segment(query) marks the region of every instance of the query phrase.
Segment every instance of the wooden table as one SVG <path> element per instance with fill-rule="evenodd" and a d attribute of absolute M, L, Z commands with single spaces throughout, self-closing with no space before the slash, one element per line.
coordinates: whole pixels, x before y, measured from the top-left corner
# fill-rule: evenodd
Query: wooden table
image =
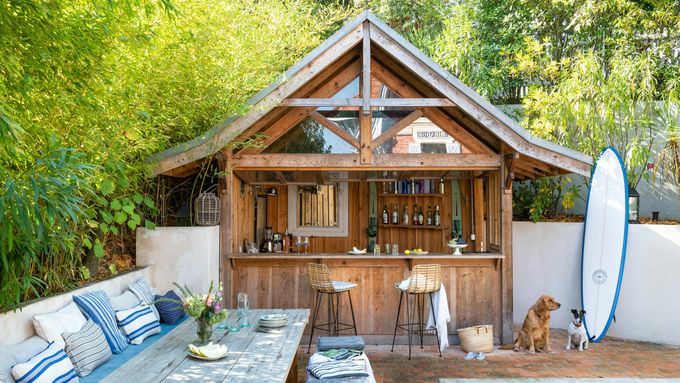
<path fill-rule="evenodd" d="M 187 345 L 197 340 L 195 320 L 188 319 L 108 376 L 103 382 L 139 383 L 154 382 L 297 382 L 297 362 L 296 354 L 310 311 L 306 309 L 260 309 L 249 311 L 249 327 L 241 328 L 239 332 L 229 333 L 224 330 L 216 329 L 212 338 L 213 343 L 227 344 L 229 354 L 219 361 L 207 362 L 188 357 Z M 263 314 L 288 313 L 288 325 L 282 328 L 283 334 L 269 334 L 257 332 L 257 322 Z M 236 314 L 234 310 L 230 310 L 229 320 L 234 319 Z"/>

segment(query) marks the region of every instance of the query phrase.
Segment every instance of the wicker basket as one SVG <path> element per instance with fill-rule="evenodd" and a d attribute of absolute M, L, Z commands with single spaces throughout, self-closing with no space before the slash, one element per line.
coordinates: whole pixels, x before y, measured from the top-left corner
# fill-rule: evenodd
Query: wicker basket
<path fill-rule="evenodd" d="M 480 325 L 482 326 L 477 326 L 459 329 L 457 331 L 461 343 L 461 347 L 464 352 L 483 352 L 487 353 L 493 351 L 493 325 Z"/>

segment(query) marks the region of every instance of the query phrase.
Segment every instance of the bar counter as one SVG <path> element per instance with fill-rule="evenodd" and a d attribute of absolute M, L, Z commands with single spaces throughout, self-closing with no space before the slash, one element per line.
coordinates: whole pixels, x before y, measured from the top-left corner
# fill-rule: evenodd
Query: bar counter
<path fill-rule="evenodd" d="M 231 277 L 228 289 L 234 303 L 238 292 L 248 292 L 252 308 L 313 308 L 314 291 L 308 286 L 307 273 L 307 263 L 323 263 L 329 267 L 333 280 L 356 282 L 359 286 L 351 292 L 359 335 L 365 336 L 367 340 L 381 344 L 391 343 L 399 300 L 399 291 L 393 286 L 408 277 L 413 265 L 436 263 L 442 266 L 442 282 L 447 293 L 451 318 L 449 326 L 450 342 L 457 343 L 456 329 L 475 325 L 490 324 L 498 330 L 501 322 L 500 312 L 501 298 L 501 264 L 505 256 L 493 253 L 469 253 L 458 256 L 449 254 L 407 255 L 366 254 L 358 255 L 344 253 L 262 253 L 254 254 L 236 253 L 228 256 Z M 344 295 L 340 308 L 341 321 L 352 322 L 347 299 Z M 326 300 L 321 306 L 319 323 L 326 323 Z M 495 342 L 499 340 L 498 331 L 494 331 Z M 403 335 L 398 341 L 405 342 Z"/>

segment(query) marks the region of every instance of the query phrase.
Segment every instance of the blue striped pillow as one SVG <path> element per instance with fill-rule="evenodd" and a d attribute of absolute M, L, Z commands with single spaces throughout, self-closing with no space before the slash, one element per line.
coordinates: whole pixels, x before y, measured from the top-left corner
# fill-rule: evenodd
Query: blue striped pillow
<path fill-rule="evenodd" d="M 119 326 L 128 339 L 131 344 L 141 344 L 146 337 L 160 333 L 161 329 L 160 324 L 150 307 L 140 305 L 130 309 L 116 312 L 116 316 Z"/>
<path fill-rule="evenodd" d="M 121 352 L 127 347 L 128 343 L 126 338 L 117 327 L 115 313 L 108 297 L 103 291 L 97 291 L 80 296 L 73 296 L 74 301 L 85 315 L 99 325 L 113 353 L 117 354 Z"/>
<path fill-rule="evenodd" d="M 174 291 L 170 290 L 164 296 L 155 295 L 155 304 L 156 308 L 159 313 L 161 322 L 166 324 L 175 325 L 185 314 L 182 301 L 181 299 Z"/>
<path fill-rule="evenodd" d="M 151 288 L 144 278 L 140 278 L 128 286 L 129 290 L 141 301 L 147 306 L 151 308 L 157 320 L 160 320 L 160 317 L 154 305 L 154 295 Z"/>
<path fill-rule="evenodd" d="M 17 383 L 77 383 L 78 379 L 74 368 L 69 358 L 62 348 L 51 341 L 48 347 L 25 363 L 18 364 L 12 367 L 12 373 Z"/>

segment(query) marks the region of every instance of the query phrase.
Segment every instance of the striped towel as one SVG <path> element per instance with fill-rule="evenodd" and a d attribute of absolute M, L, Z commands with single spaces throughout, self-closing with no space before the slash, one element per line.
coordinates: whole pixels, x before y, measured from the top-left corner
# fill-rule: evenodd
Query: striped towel
<path fill-rule="evenodd" d="M 345 360 L 352 359 L 357 356 L 361 355 L 364 352 L 360 350 L 338 349 L 328 350 L 329 351 L 320 352 L 320 354 L 326 357 L 336 360 Z"/>
<path fill-rule="evenodd" d="M 353 377 L 368 377 L 369 375 L 363 366 L 353 362 L 352 361 L 341 361 L 332 361 L 322 362 L 314 364 L 310 364 L 307 369 L 312 375 L 318 379 L 333 379 Z"/>

